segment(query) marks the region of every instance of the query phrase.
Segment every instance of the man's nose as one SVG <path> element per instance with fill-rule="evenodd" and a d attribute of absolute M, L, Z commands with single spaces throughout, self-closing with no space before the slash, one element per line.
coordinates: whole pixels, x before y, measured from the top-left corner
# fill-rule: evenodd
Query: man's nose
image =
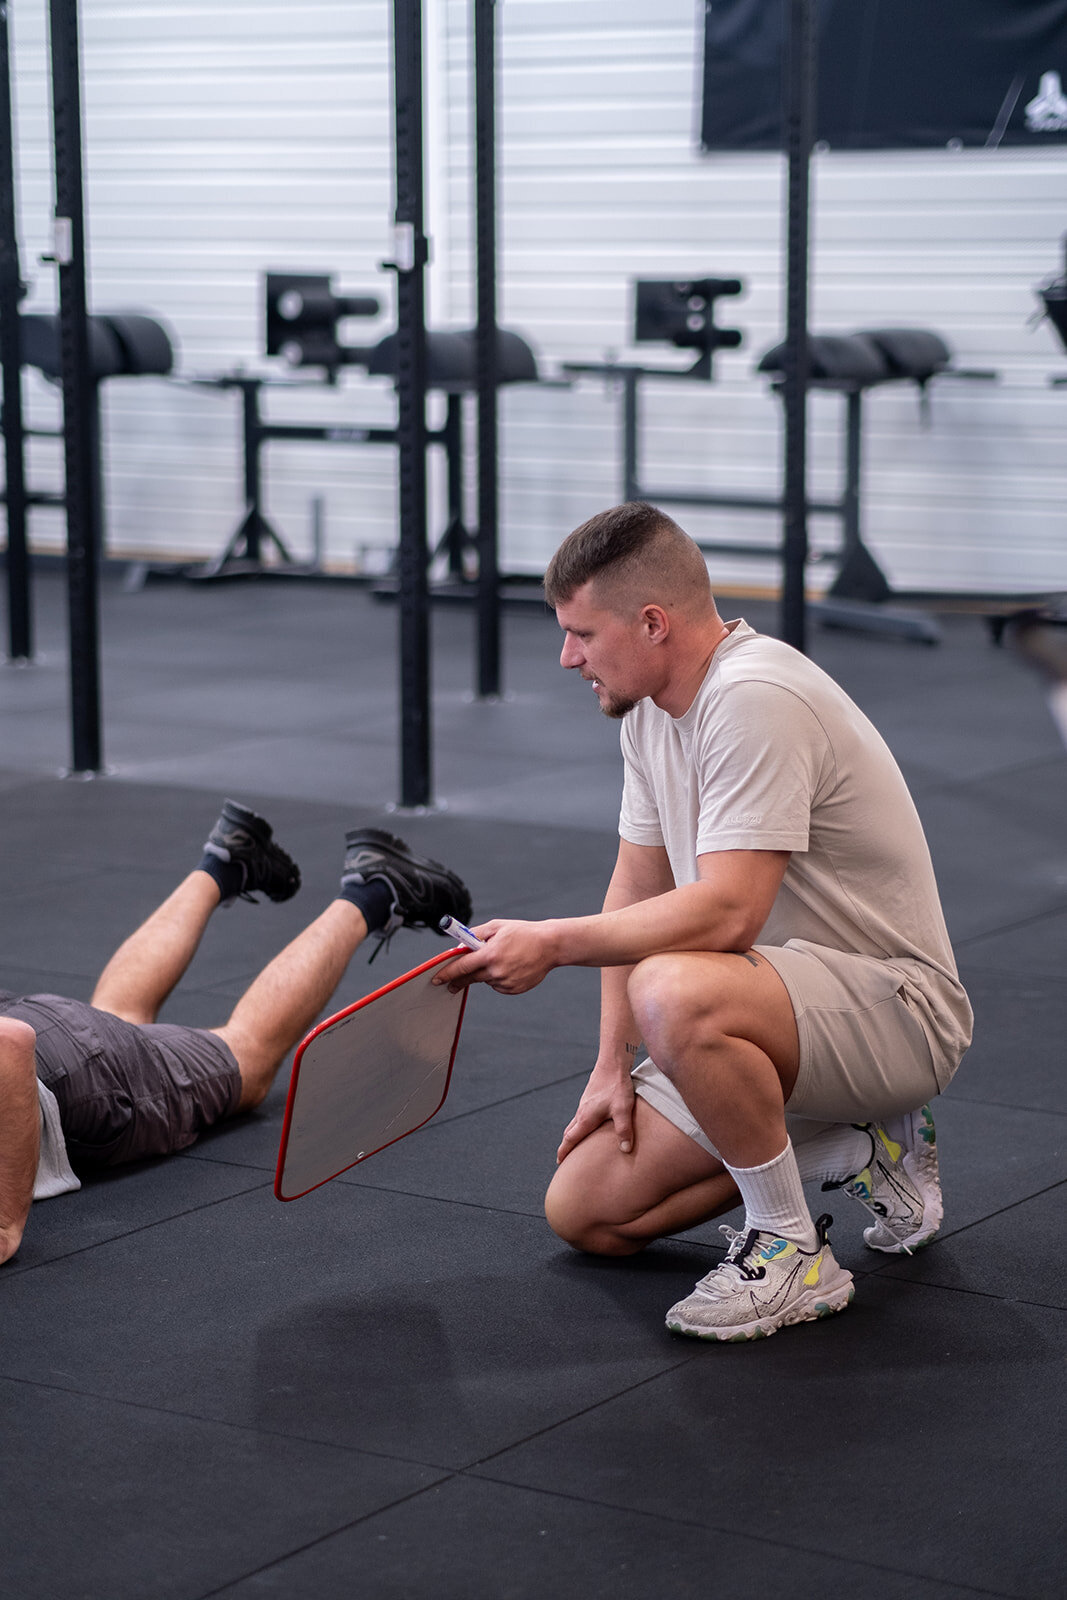
<path fill-rule="evenodd" d="M 568 636 L 565 640 L 561 651 L 560 660 L 561 666 L 568 669 L 574 668 L 580 665 L 581 657 L 577 641 Z"/>

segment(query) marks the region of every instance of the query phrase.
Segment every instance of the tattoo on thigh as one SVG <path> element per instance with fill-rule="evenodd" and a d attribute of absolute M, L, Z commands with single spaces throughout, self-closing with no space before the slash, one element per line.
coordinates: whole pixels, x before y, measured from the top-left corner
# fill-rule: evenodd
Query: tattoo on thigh
<path fill-rule="evenodd" d="M 748 952 L 738 952 L 744 960 L 745 960 L 755 967 L 758 968 L 760 964 L 758 959 L 752 954 Z"/>

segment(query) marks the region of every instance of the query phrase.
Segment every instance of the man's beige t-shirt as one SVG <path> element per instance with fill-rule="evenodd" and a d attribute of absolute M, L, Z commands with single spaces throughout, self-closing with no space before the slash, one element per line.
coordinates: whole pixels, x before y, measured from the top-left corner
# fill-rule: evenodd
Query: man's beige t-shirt
<path fill-rule="evenodd" d="M 705 679 L 689 711 L 675 719 L 644 699 L 622 722 L 621 744 L 626 766 L 619 835 L 636 845 L 665 846 L 677 885 L 697 880 L 697 856 L 723 850 L 786 850 L 792 852 L 778 895 L 757 943 L 774 947 L 795 942 L 875 958 L 897 969 L 920 1015 L 935 1058 L 954 1070 L 970 1039 L 971 1011 L 958 977 L 922 825 L 896 762 L 876 729 L 838 685 L 809 659 L 781 642 L 757 633 L 740 619 L 716 650 Z"/>

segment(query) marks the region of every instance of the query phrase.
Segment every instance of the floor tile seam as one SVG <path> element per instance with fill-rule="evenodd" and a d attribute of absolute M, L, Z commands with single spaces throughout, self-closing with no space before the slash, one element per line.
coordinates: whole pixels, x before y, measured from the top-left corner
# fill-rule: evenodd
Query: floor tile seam
<path fill-rule="evenodd" d="M 520 1208 L 465 1200 L 455 1196 L 437 1195 L 347 1176 L 355 1169 L 350 1166 L 326 1182 L 341 1182 L 349 1188 L 365 1190 L 381 1195 L 417 1199 L 440 1205 L 454 1205 L 499 1215 L 514 1216 L 544 1220 L 542 1211 L 530 1212 Z M 217 1166 L 222 1165 L 245 1171 L 258 1171 L 267 1175 L 264 1183 L 254 1185 L 229 1198 L 236 1198 L 243 1194 L 252 1193 L 273 1183 L 275 1168 L 234 1161 L 222 1161 L 192 1152 L 183 1152 L 183 1158 Z M 354 1166 L 364 1165 L 357 1162 Z"/>
<path fill-rule="evenodd" d="M 955 1079 L 951 1098 L 952 1103 L 987 1108 L 999 1111 L 1015 1112 L 1047 1118 L 1067 1120 L 1067 1108 L 1060 1110 L 1044 1106 L 1021 1104 L 1011 1101 L 1003 1101 L 966 1093 L 962 1087 L 957 1088 Z"/>
<path fill-rule="evenodd" d="M 921 817 L 928 802 L 947 800 L 959 802 L 969 800 L 980 809 L 988 819 L 1000 821 L 1003 816 L 1003 802 L 996 796 L 986 794 L 986 786 L 1002 778 L 1015 776 L 1014 771 L 998 769 L 994 772 L 981 773 L 969 779 L 954 779 L 926 781 L 913 778 L 910 788 Z M 1038 761 L 1032 765 L 1039 769 L 1050 763 Z M 1026 768 L 1018 775 L 1021 781 L 1026 781 Z M 1015 823 L 1015 828 L 1021 832 L 1021 824 Z M 1051 823 L 1048 832 L 1054 832 Z M 1036 826 L 1042 826 L 1039 818 Z"/>
<path fill-rule="evenodd" d="M 1060 764 L 1063 760 L 1063 749 L 1053 749 L 1047 754 L 1035 757 L 968 778 L 948 778 L 940 781 L 936 780 L 924 793 L 941 795 L 974 788 L 994 780 L 1016 778 Z"/>
<path fill-rule="evenodd" d="M 80 1255 L 152 1230 L 183 1218 L 195 1215 L 267 1187 L 267 1181 L 261 1181 L 234 1192 L 167 1215 L 77 1247 L 43 1261 L 21 1267 L 15 1258 L 11 1278 L 42 1270 L 64 1261 L 69 1261 Z M 243 1168 L 239 1170 L 258 1170 Z"/>
<path fill-rule="evenodd" d="M 1003 1216 L 1022 1206 L 1051 1194 L 1057 1190 L 1067 1186 L 1067 1178 L 1050 1182 L 1034 1192 L 993 1210 L 981 1217 L 953 1228 L 947 1234 L 943 1228 L 936 1239 L 932 1241 L 929 1248 L 933 1250 L 948 1239 L 955 1238 L 997 1217 Z"/>
<path fill-rule="evenodd" d="M 544 1215 L 542 1210 L 531 1212 L 518 1208 L 514 1208 L 497 1203 L 489 1204 L 462 1199 L 457 1197 L 427 1194 L 403 1188 L 393 1187 L 350 1179 L 347 1183 L 348 1188 L 367 1190 L 380 1195 L 415 1199 L 445 1206 L 457 1206 L 463 1209 L 474 1210 L 492 1215 L 500 1215 L 544 1222 Z M 344 1182 L 346 1174 L 341 1173 L 336 1181 Z"/>
<path fill-rule="evenodd" d="M 906 1283 L 917 1289 L 966 1295 L 978 1299 L 1009 1305 L 1027 1306 L 1067 1317 L 1067 1307 L 1018 1295 L 1000 1294 L 964 1286 L 939 1282 L 933 1279 L 919 1280 L 892 1273 L 893 1262 L 888 1262 L 885 1268 L 876 1270 L 871 1276 L 876 1276 L 884 1282 Z"/>
<path fill-rule="evenodd" d="M 478 1470 L 514 1450 L 528 1446 L 535 1441 L 551 1434 L 561 1427 L 568 1426 L 645 1387 L 701 1358 L 701 1350 L 684 1351 L 667 1360 L 667 1364 L 655 1372 L 624 1385 L 620 1388 L 538 1428 L 522 1438 L 512 1441 L 487 1455 L 456 1469 L 458 1476 L 484 1477 Z M 565 1498 L 580 1500 L 581 1496 L 561 1496 Z"/>
<path fill-rule="evenodd" d="M 967 964 L 968 977 L 966 987 L 973 992 L 975 985 L 984 978 L 1005 979 L 1015 982 L 1036 982 L 1040 984 L 1052 983 L 1062 978 L 1061 974 L 1048 971 L 1035 973 L 1031 967 L 1010 965 L 1002 958 L 998 958 L 988 966 L 981 964 L 981 957 L 976 958 L 972 952 Z M 976 939 L 984 939 L 986 935 L 977 935 Z"/>
<path fill-rule="evenodd" d="M 839 1550 L 827 1549 L 761 1534 L 758 1540 L 752 1535 L 737 1532 L 736 1519 L 714 1522 L 679 1516 L 582 1494 L 569 1494 L 561 1490 L 502 1477 L 493 1477 L 471 1468 L 458 1471 L 455 1476 L 543 1495 L 572 1504 L 621 1513 L 631 1517 L 643 1518 L 669 1527 L 690 1528 L 698 1531 L 725 1535 L 736 1543 L 738 1539 L 749 1539 L 758 1549 L 770 1545 L 782 1551 L 838 1560 L 871 1572 L 936 1583 L 963 1596 L 981 1596 L 988 1600 L 1020 1600 L 1014 1592 L 982 1588 L 933 1577 L 927 1573 L 865 1560 L 861 1557 L 842 1555 Z"/>
<path fill-rule="evenodd" d="M 176 1159 L 182 1160 L 197 1161 L 209 1167 L 225 1167 L 235 1171 L 260 1172 L 268 1175 L 271 1179 L 276 1171 L 276 1161 L 268 1166 L 252 1160 L 241 1161 L 235 1157 L 227 1158 L 215 1157 L 204 1153 L 202 1149 L 194 1147 L 178 1153 Z M 254 1189 L 263 1185 L 253 1185 Z M 249 1190 L 240 1193 L 253 1192 Z"/>
<path fill-rule="evenodd" d="M 224 1595 L 236 1585 L 247 1582 L 348 1532 L 382 1515 L 418 1499 L 452 1481 L 458 1474 L 445 1469 L 440 1478 L 394 1499 L 321 1534 L 268 1561 L 228 1579 L 222 1585 L 199 1593 L 192 1600 L 211 1600 L 218 1595 Z"/>
<path fill-rule="evenodd" d="M 991 927 L 980 932 L 955 938 L 953 942 L 953 948 L 957 956 L 971 945 L 987 939 L 1025 931 L 1041 923 L 1062 915 L 1067 909 L 1067 897 L 1061 897 L 1058 904 L 1021 919 Z M 1008 973 L 1014 969 L 1003 969 Z"/>
<path fill-rule="evenodd" d="M 441 1462 L 329 1439 L 278 1428 L 269 1428 L 243 1423 L 206 1413 L 167 1406 L 95 1389 L 69 1386 L 0 1370 L 0 1383 L 6 1382 L 28 1389 L 66 1395 L 79 1399 L 223 1429 L 236 1434 L 260 1438 L 270 1438 L 330 1451 L 416 1468 L 440 1474 L 442 1479 L 455 1475 L 459 1469 Z"/>
<path fill-rule="evenodd" d="M 579 1070 L 541 1084 L 519 1090 L 500 1099 L 491 1101 L 482 1106 L 456 1112 L 435 1122 L 435 1128 L 441 1128 L 457 1124 L 471 1117 L 504 1105 L 509 1105 L 547 1090 L 557 1088 L 573 1080 L 584 1079 L 589 1076 L 586 1072 Z M 542 1042 L 536 1039 L 532 1042 Z"/>

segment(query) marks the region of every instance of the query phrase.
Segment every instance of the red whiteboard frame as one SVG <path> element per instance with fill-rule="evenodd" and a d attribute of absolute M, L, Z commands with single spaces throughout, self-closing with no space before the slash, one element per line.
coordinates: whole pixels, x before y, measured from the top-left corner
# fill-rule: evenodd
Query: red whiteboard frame
<path fill-rule="evenodd" d="M 289 1202 L 300 1198 L 421 1128 L 437 1114 L 447 1097 L 469 990 L 464 989 L 455 999 L 458 1007 L 441 1095 L 433 1109 L 409 1127 L 370 1150 L 364 1151 L 332 1172 L 294 1193 L 284 1193 L 286 1159 L 293 1132 L 301 1070 L 306 1052 L 322 1035 L 378 1001 L 429 973 L 445 962 L 466 952 L 460 945 L 441 953 L 323 1021 L 310 1031 L 300 1044 L 293 1061 L 274 1181 L 274 1194 L 279 1201 Z"/>

